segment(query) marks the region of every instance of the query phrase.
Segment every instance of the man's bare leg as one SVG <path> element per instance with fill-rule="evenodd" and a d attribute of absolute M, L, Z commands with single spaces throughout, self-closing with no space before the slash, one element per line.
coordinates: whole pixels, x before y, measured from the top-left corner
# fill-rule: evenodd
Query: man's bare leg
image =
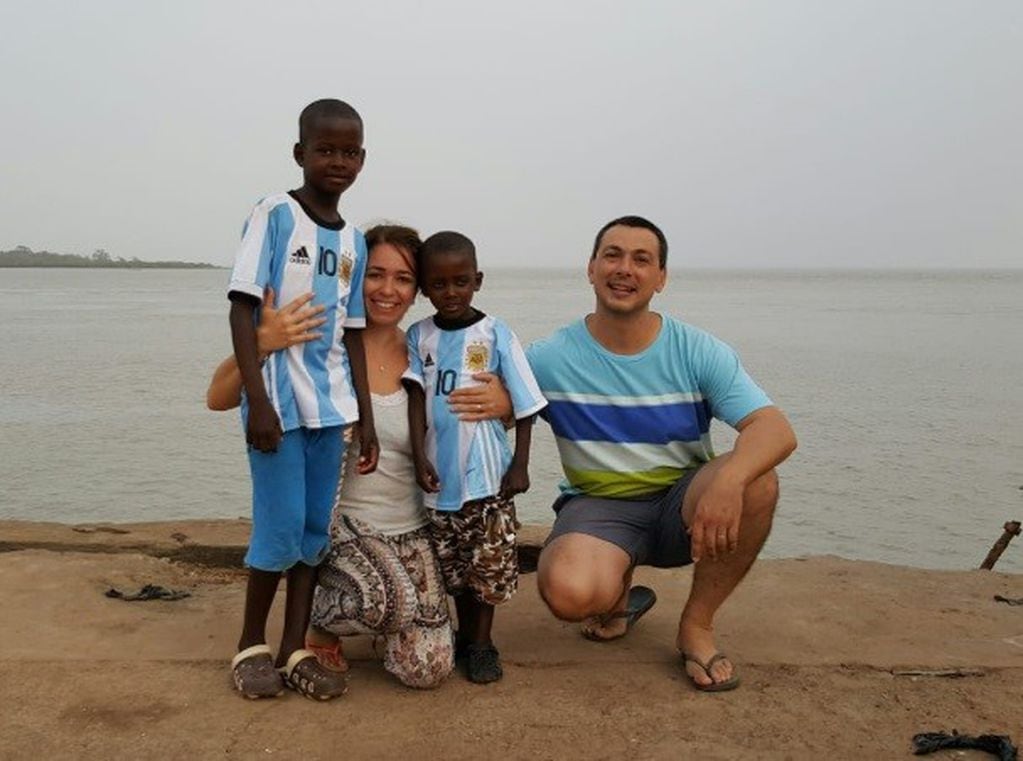
<path fill-rule="evenodd" d="M 692 587 L 680 620 L 676 644 L 678 650 L 706 663 L 717 651 L 713 635 L 713 620 L 717 611 L 747 573 L 758 555 L 769 533 L 778 496 L 778 481 L 773 469 L 753 482 L 745 489 L 737 549 L 714 560 L 707 556 L 695 564 Z M 729 455 L 725 454 L 702 467 L 689 486 L 683 499 L 682 512 L 684 526 L 691 525 L 696 506 L 701 496 Z M 712 665 L 710 679 L 696 664 L 688 663 L 685 669 L 698 685 L 725 681 L 733 676 L 733 665 L 727 658 Z"/>
<path fill-rule="evenodd" d="M 542 550 L 538 564 L 538 590 L 553 614 L 561 620 L 572 621 L 584 621 L 589 618 L 609 614 L 624 607 L 632 572 L 630 555 L 611 542 L 586 534 L 571 532 L 559 536 Z"/>

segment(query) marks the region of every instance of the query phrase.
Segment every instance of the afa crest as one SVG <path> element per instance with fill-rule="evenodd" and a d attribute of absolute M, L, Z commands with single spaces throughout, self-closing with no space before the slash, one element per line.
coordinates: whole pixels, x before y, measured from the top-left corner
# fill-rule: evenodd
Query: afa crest
<path fill-rule="evenodd" d="M 342 252 L 340 261 L 339 274 L 340 279 L 346 284 L 350 284 L 354 261 L 351 253 L 346 250 Z"/>
<path fill-rule="evenodd" d="M 486 370 L 489 358 L 489 350 L 486 344 L 482 342 L 469 343 L 465 350 L 465 366 L 468 371 L 473 373 L 482 372 Z"/>

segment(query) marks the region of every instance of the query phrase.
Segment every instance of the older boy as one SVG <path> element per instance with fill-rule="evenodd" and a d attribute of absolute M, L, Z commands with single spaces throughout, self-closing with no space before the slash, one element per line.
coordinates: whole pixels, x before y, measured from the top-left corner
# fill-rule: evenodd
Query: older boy
<path fill-rule="evenodd" d="M 304 183 L 298 190 L 266 197 L 255 207 L 246 224 L 229 286 L 230 318 L 234 348 L 245 391 L 242 407 L 253 485 L 253 526 L 246 560 L 249 570 L 243 629 L 231 669 L 236 688 L 247 698 L 272 697 L 287 686 L 310 698 L 324 700 L 341 695 L 345 689 L 344 677 L 323 668 L 303 645 L 310 614 L 317 566 L 327 551 L 329 519 L 352 423 L 360 420 L 361 469 L 368 472 L 376 466 L 376 445 L 360 331 L 366 325 L 362 296 L 366 251 L 362 234 L 347 224 L 338 211 L 339 198 L 356 180 L 365 160 L 362 120 L 353 108 L 340 100 L 316 100 L 302 111 L 293 157 L 303 171 Z M 314 303 L 324 305 L 326 322 L 318 339 L 273 353 L 261 367 L 257 358 L 255 328 L 257 311 L 266 287 L 272 287 L 283 304 L 308 290 L 315 293 Z M 266 642 L 265 625 L 282 571 L 288 576 L 283 635 L 275 661 Z"/>

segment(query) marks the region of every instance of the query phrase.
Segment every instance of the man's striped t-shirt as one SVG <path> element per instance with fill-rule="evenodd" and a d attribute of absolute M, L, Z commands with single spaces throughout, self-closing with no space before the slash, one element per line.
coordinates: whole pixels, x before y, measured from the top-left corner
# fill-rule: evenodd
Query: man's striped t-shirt
<path fill-rule="evenodd" d="M 503 425 L 499 420 L 464 422 L 450 411 L 446 398 L 454 389 L 478 385 L 471 375 L 487 371 L 500 377 L 509 393 L 516 420 L 538 413 L 546 404 L 531 371 L 516 335 L 501 321 L 488 315 L 479 320 L 466 327 L 451 330 L 439 328 L 432 317 L 417 322 L 408 329 L 409 367 L 405 377 L 425 388 L 427 419 L 426 453 L 437 472 L 441 485 L 441 493 L 424 495 L 424 503 L 431 508 L 444 511 L 458 510 L 465 502 L 496 495 L 512 457 Z"/>
<path fill-rule="evenodd" d="M 273 287 L 278 308 L 307 291 L 315 294 L 311 305 L 325 305 L 325 324 L 318 329 L 321 338 L 273 353 L 262 368 L 263 378 L 271 402 L 280 419 L 284 432 L 300 427 L 317 428 L 348 424 L 358 419 L 358 409 L 342 337 L 345 329 L 365 327 L 363 284 L 367 255 L 363 233 L 343 222 L 334 225 L 316 219 L 292 194 L 282 193 L 265 198 L 256 205 L 245 225 L 229 286 L 229 293 L 242 293 L 262 301 L 265 288 Z M 242 401 L 243 421 L 247 419 L 247 400 Z"/>
<path fill-rule="evenodd" d="M 529 346 L 526 355 L 549 406 L 540 415 L 552 425 L 566 479 L 561 487 L 564 492 L 623 499 L 639 498 L 671 486 L 684 472 L 714 458 L 709 431 L 712 416 L 732 426 L 756 410 L 772 403 L 744 370 L 734 350 L 710 334 L 664 315 L 659 335 L 647 349 L 635 355 L 616 355 L 599 344 L 590 334 L 582 319 Z"/>

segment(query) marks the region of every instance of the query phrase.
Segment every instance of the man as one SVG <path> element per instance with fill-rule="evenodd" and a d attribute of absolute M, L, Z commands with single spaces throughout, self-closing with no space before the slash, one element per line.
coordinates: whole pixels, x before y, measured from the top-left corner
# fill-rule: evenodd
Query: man
<path fill-rule="evenodd" d="M 651 589 L 630 586 L 635 565 L 674 567 L 695 563 L 692 588 L 680 620 L 676 641 L 687 675 L 698 690 L 717 691 L 738 687 L 739 679 L 732 662 L 715 648 L 713 617 L 754 562 L 769 532 L 779 490 L 774 468 L 794 450 L 797 442 L 787 419 L 745 372 L 733 350 L 703 331 L 650 310 L 651 299 L 666 286 L 667 241 L 659 228 L 644 218 L 631 216 L 611 221 L 598 232 L 587 272 L 597 301 L 594 312 L 531 346 L 526 354 L 549 405 L 544 414 L 555 435 L 566 479 L 555 505 L 557 519 L 539 561 L 538 587 L 549 608 L 559 619 L 584 622 L 583 634 L 592 640 L 618 639 L 655 601 Z M 711 416 L 733 426 L 739 433 L 733 451 L 714 457 L 708 433 Z"/>

